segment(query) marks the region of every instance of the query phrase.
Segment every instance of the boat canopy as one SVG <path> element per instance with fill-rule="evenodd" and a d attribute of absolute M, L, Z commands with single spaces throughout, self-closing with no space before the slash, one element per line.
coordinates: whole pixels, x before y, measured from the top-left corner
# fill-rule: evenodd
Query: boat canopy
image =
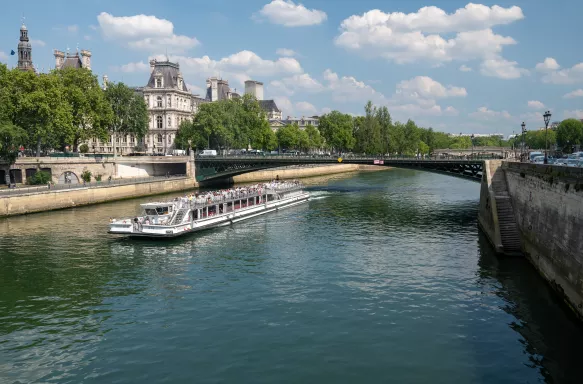
<path fill-rule="evenodd" d="M 170 214 L 173 210 L 174 203 L 148 203 L 146 204 L 141 204 L 141 206 L 144 210 L 146 214 L 146 215 L 150 216 L 159 215 L 166 215 Z"/>

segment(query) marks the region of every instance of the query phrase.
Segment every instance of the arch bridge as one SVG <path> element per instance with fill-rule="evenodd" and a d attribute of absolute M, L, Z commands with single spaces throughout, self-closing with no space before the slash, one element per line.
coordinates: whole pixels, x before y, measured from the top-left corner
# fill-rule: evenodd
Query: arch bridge
<path fill-rule="evenodd" d="M 410 158 L 375 157 L 352 157 L 344 158 L 309 156 L 248 156 L 204 157 L 200 156 L 195 159 L 195 175 L 198 182 L 212 181 L 231 177 L 250 172 L 273 168 L 297 165 L 355 164 L 384 166 L 420 170 L 444 174 L 480 182 L 484 165 L 484 159 L 476 159 L 428 158 L 424 159 Z"/>

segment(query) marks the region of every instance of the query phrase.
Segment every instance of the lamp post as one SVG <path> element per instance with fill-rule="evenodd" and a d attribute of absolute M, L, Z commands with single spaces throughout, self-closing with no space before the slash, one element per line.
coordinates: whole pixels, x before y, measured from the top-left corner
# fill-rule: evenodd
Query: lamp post
<path fill-rule="evenodd" d="M 525 140 L 526 126 L 524 122 L 523 121 L 521 125 L 522 131 L 522 149 L 521 153 L 522 159 L 520 160 L 524 161 L 525 157 Z"/>
<path fill-rule="evenodd" d="M 545 124 L 545 149 L 544 164 L 548 164 L 548 153 L 547 155 L 548 147 L 548 126 L 550 121 L 551 115 L 550 111 L 546 111 L 543 116 Z"/>

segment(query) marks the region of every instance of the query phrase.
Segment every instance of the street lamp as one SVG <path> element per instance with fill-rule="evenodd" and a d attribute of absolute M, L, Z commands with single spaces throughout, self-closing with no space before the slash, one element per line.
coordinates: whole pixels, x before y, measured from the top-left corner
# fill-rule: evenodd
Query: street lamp
<path fill-rule="evenodd" d="M 550 111 L 546 111 L 543 116 L 545 124 L 545 149 L 544 164 L 548 164 L 548 156 L 547 152 L 548 148 L 548 135 L 547 130 L 548 132 L 548 126 L 550 121 L 551 115 Z"/>
<path fill-rule="evenodd" d="M 522 131 L 522 158 L 523 156 L 522 160 L 524 161 L 525 155 L 525 140 L 526 126 L 524 122 L 523 121 L 521 125 Z"/>

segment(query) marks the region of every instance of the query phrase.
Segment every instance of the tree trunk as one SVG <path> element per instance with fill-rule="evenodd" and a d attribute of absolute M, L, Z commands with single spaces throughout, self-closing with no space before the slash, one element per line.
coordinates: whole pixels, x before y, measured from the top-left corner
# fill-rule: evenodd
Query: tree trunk
<path fill-rule="evenodd" d="M 112 146 L 113 148 L 114 158 L 117 157 L 116 146 L 116 134 L 117 133 L 113 132 L 112 137 Z"/>

